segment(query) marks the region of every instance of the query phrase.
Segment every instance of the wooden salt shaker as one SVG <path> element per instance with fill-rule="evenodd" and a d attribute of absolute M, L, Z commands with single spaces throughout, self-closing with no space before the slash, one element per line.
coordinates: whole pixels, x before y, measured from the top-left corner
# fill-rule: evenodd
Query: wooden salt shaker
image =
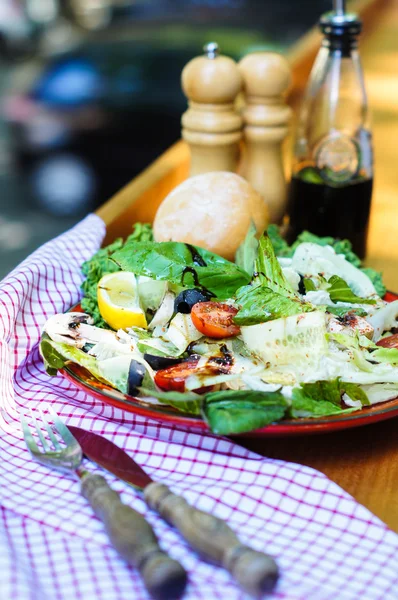
<path fill-rule="evenodd" d="M 283 99 L 283 95 L 291 83 L 291 70 L 286 59 L 280 54 L 268 52 L 256 52 L 246 56 L 239 62 L 239 68 L 242 75 L 246 103 L 243 112 L 244 125 L 245 157 L 242 167 L 242 174 L 262 196 L 268 206 L 270 215 L 270 222 L 279 224 L 282 220 L 286 209 L 287 194 L 286 183 L 283 165 L 281 145 L 288 131 L 288 125 L 292 112 Z"/>
<path fill-rule="evenodd" d="M 242 118 L 234 107 L 235 100 L 242 87 L 242 78 L 237 65 L 231 58 L 218 55 L 218 44 L 210 43 L 204 47 L 205 54 L 190 61 L 184 68 L 182 72 L 182 88 L 188 99 L 189 107 L 182 117 L 182 136 L 190 146 L 191 152 L 191 161 L 190 176 L 196 175 L 213 171 L 236 171 L 239 158 L 239 145 L 242 135 Z"/>

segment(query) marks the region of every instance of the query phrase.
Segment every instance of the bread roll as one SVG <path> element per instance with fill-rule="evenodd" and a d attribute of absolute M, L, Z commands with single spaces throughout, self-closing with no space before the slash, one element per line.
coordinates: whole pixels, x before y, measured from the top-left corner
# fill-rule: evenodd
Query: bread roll
<path fill-rule="evenodd" d="M 157 212 L 154 223 L 154 236 L 156 241 L 181 241 L 205 248 L 230 260 L 234 259 L 236 250 L 245 237 L 251 222 L 253 220 L 260 235 L 268 224 L 268 211 L 263 199 L 245 179 L 231 172 L 211 172 L 187 179 L 173 190 L 162 202 Z"/>

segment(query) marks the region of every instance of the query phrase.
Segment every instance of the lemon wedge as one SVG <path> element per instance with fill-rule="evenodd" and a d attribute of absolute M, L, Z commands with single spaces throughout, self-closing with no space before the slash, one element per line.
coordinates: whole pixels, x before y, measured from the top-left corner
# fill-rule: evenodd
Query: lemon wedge
<path fill-rule="evenodd" d="M 98 306 L 101 316 L 113 330 L 126 329 L 134 326 L 144 328 L 148 327 L 144 311 L 141 307 L 138 294 L 137 281 L 134 273 L 119 271 L 121 272 L 110 273 L 102 277 L 98 284 L 97 291 Z"/>

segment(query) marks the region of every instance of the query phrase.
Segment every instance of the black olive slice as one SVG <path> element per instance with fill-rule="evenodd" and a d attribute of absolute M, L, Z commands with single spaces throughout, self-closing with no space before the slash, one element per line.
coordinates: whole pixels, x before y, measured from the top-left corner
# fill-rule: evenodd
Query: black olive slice
<path fill-rule="evenodd" d="M 184 359 L 174 357 L 160 356 L 145 353 L 144 358 L 152 368 L 152 369 L 157 370 L 163 369 L 176 364 L 180 363 Z"/>
<path fill-rule="evenodd" d="M 196 288 L 184 290 L 175 298 L 174 308 L 175 312 L 179 312 L 185 314 L 189 314 L 192 308 L 196 303 L 209 301 L 211 297 L 208 293 L 203 290 Z"/>
<path fill-rule="evenodd" d="M 128 382 L 127 391 L 129 395 L 136 395 L 139 391 L 138 389 L 142 384 L 146 371 L 145 365 L 133 359 L 130 363 L 128 378 Z"/>
<path fill-rule="evenodd" d="M 299 273 L 300 279 L 298 286 L 298 291 L 301 295 L 305 295 L 306 294 L 306 290 L 304 282 L 304 277 L 300 274 Z"/>

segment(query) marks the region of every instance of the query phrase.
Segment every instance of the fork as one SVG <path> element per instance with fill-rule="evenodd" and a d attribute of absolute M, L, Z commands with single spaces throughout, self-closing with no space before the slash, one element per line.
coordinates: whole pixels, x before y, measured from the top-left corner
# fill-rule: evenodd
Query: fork
<path fill-rule="evenodd" d="M 31 409 L 30 414 L 34 427 L 41 444 L 42 450 L 38 445 L 25 418 L 21 416 L 21 423 L 25 441 L 32 456 L 44 465 L 77 475 L 81 483 L 81 493 L 88 501 L 97 517 L 102 521 L 111 542 L 123 559 L 137 567 L 151 596 L 157 600 L 171 600 L 179 597 L 185 589 L 187 578 L 186 572 L 179 562 L 169 557 L 160 547 L 151 525 L 136 511 L 121 501 L 118 493 L 111 488 L 103 477 L 92 473 L 81 467 L 83 452 L 78 442 L 55 412 L 50 407 L 54 430 L 50 426 L 41 409 L 39 408 L 42 423 L 52 444 L 46 439 Z M 54 431 L 58 433 L 65 445 L 61 445 Z"/>

